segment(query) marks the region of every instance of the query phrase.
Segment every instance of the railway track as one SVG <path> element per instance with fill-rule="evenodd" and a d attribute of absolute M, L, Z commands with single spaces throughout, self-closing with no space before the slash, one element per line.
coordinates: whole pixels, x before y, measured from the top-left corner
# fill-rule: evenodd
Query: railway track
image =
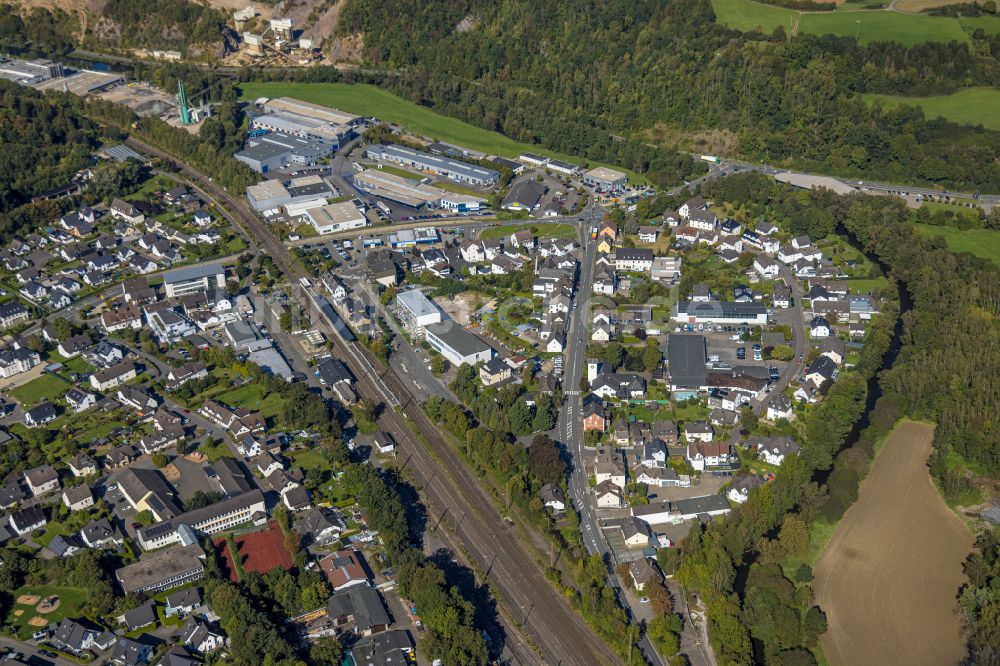
<path fill-rule="evenodd" d="M 388 388 L 401 404 L 399 410 L 384 408 L 376 419 L 380 429 L 391 434 L 407 457 L 406 466 L 420 485 L 419 490 L 428 505 L 433 530 L 445 525 L 460 543 L 462 551 L 488 576 L 487 581 L 504 612 L 508 645 L 521 663 L 536 663 L 540 660 L 550 664 L 620 664 L 619 656 L 593 632 L 543 575 L 539 564 L 532 560 L 459 455 L 440 437 L 437 430 L 391 369 L 373 377 L 370 368 L 377 368 L 362 346 L 345 342 L 334 327 L 325 323 L 321 327 L 335 342 L 334 352 L 348 365 L 357 380 L 356 389 L 360 395 L 384 402 L 382 390 Z M 307 277 L 282 242 L 271 233 L 249 206 L 202 174 L 172 156 L 130 136 L 126 143 L 137 150 L 171 161 L 216 201 L 222 215 L 254 237 L 259 249 L 269 254 L 285 275 L 302 304 L 315 312 L 320 323 L 325 319 L 306 290 L 297 286 L 300 278 Z M 414 435 L 405 419 L 410 421 L 423 438 L 423 443 Z M 446 530 L 442 535 L 455 546 L 454 541 Z"/>

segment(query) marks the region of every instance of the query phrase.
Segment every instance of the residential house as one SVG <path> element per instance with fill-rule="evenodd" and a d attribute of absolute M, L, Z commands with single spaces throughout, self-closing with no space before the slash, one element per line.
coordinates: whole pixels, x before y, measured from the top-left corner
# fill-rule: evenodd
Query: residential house
<path fill-rule="evenodd" d="M 630 576 L 633 582 L 633 585 L 638 592 L 644 592 L 647 585 L 654 585 L 662 581 L 662 577 L 655 565 L 651 563 L 649 559 L 645 557 L 641 557 L 629 563 L 628 567 Z M 643 521 L 639 521 L 646 525 L 648 530 L 648 525 Z"/>
<path fill-rule="evenodd" d="M 707 421 L 701 420 L 684 423 L 684 440 L 689 443 L 692 442 L 712 442 L 714 436 L 714 432 L 711 425 Z"/>
<path fill-rule="evenodd" d="M 6 378 L 14 376 L 30 370 L 41 363 L 41 359 L 38 353 L 24 347 L 16 346 L 13 348 L 5 349 L 0 352 L 0 377 Z"/>
<path fill-rule="evenodd" d="M 654 257 L 654 253 L 651 249 L 637 248 L 619 248 L 615 254 L 615 266 L 617 270 L 629 272 L 648 272 L 651 270 Z"/>
<path fill-rule="evenodd" d="M 98 639 L 102 632 L 84 625 L 68 617 L 63 619 L 49 639 L 49 644 L 56 649 L 66 651 L 74 655 L 81 655 L 88 650 L 98 647 Z"/>
<path fill-rule="evenodd" d="M 148 600 L 143 603 L 127 611 L 122 615 L 118 617 L 119 623 L 123 625 L 126 631 L 130 632 L 153 625 L 157 623 L 156 605 L 153 600 Z"/>
<path fill-rule="evenodd" d="M 512 379 L 512 368 L 499 356 L 491 359 L 479 366 L 479 372 L 480 380 L 484 386 L 492 386 Z"/>
<path fill-rule="evenodd" d="M 67 465 L 74 477 L 82 477 L 95 475 L 98 471 L 97 463 L 91 456 L 84 452 L 80 452 L 67 461 Z"/>
<path fill-rule="evenodd" d="M 119 387 L 116 396 L 117 400 L 123 405 L 133 410 L 142 415 L 155 411 L 160 401 L 159 397 L 154 394 L 149 390 L 142 386 L 130 385 L 125 384 Z"/>
<path fill-rule="evenodd" d="M 335 509 L 323 507 L 312 507 L 301 514 L 296 518 L 295 529 L 303 538 L 307 545 L 311 543 L 321 546 L 337 541 L 346 528 L 345 524 Z"/>
<path fill-rule="evenodd" d="M 594 476 L 597 484 L 607 480 L 621 488 L 625 487 L 627 474 L 625 464 L 621 452 L 614 448 L 603 446 L 597 449 L 595 456 Z"/>
<path fill-rule="evenodd" d="M 729 444 L 723 441 L 707 442 L 691 442 L 687 448 L 685 457 L 695 470 L 702 472 L 711 467 L 724 466 L 735 460 L 736 456 L 732 454 Z"/>
<path fill-rule="evenodd" d="M 41 505 L 37 505 L 32 506 L 23 508 L 15 512 L 10 515 L 10 526 L 18 536 L 23 536 L 43 527 L 48 523 Z"/>
<path fill-rule="evenodd" d="M 369 578 L 359 552 L 351 550 L 341 550 L 319 559 L 318 564 L 334 591 L 337 592 L 351 587 L 368 585 Z"/>
<path fill-rule="evenodd" d="M 773 421 L 784 419 L 790 421 L 794 420 L 795 416 L 792 407 L 791 401 L 783 394 L 778 394 L 769 402 L 766 412 L 766 419 Z"/>
<path fill-rule="evenodd" d="M 201 607 L 203 602 L 200 589 L 195 587 L 188 587 L 168 594 L 165 599 L 164 610 L 164 615 L 167 617 L 177 616 L 182 618 L 193 614 Z"/>
<path fill-rule="evenodd" d="M 64 396 L 64 398 L 71 409 L 75 413 L 80 413 L 92 407 L 96 404 L 97 399 L 95 395 L 72 387 Z"/>
<path fill-rule="evenodd" d="M 101 548 L 110 545 L 117 545 L 122 543 L 122 537 L 106 517 L 88 523 L 80 532 L 80 540 L 89 548 Z"/>
<path fill-rule="evenodd" d="M 704 198 L 699 195 L 696 195 L 687 200 L 679 207 L 678 212 L 681 218 L 688 219 L 693 211 L 703 211 L 708 209 L 708 205 Z"/>
<path fill-rule="evenodd" d="M 79 511 L 85 509 L 94 505 L 95 503 L 91 489 L 85 484 L 77 486 L 68 487 L 63 490 L 62 497 L 62 503 L 72 511 Z"/>
<path fill-rule="evenodd" d="M 614 484 L 608 479 L 596 485 L 595 490 L 596 503 L 598 508 L 622 508 L 624 501 L 623 489 Z"/>
<path fill-rule="evenodd" d="M 13 300 L 0 305 L 0 329 L 7 329 L 29 319 L 30 315 L 29 311 L 17 300 Z"/>
<path fill-rule="evenodd" d="M 560 513 L 565 510 L 566 504 L 564 492 L 560 486 L 551 483 L 543 485 L 540 491 L 540 498 L 544 506 L 556 513 Z"/>
<path fill-rule="evenodd" d="M 137 307 L 133 305 L 127 305 L 111 310 L 104 310 L 101 315 L 101 320 L 102 326 L 107 333 L 110 333 L 126 329 L 139 330 L 142 326 L 142 311 Z"/>
<path fill-rule="evenodd" d="M 810 336 L 815 339 L 824 338 L 831 336 L 831 327 L 827 319 L 821 316 L 814 316 L 809 322 Z"/>
<path fill-rule="evenodd" d="M 137 366 L 131 362 L 125 361 L 95 373 L 91 375 L 90 379 L 91 385 L 96 391 L 107 391 L 122 385 L 126 382 L 136 378 L 137 376 Z"/>
<path fill-rule="evenodd" d="M 603 432 L 607 429 L 609 418 L 609 414 L 602 400 L 594 396 L 587 396 L 584 400 L 582 408 L 582 413 L 585 432 L 593 430 Z"/>
<path fill-rule="evenodd" d="M 837 373 L 837 365 L 832 357 L 825 355 L 821 355 L 815 359 L 806 371 L 805 375 L 806 381 L 811 381 L 820 386 L 822 386 L 825 382 L 834 380 Z"/>
<path fill-rule="evenodd" d="M 117 639 L 108 662 L 117 666 L 142 666 L 148 664 L 153 655 L 154 650 L 152 645 L 146 644 L 127 637 L 122 636 Z M 138 610 L 144 608 L 144 606 L 140 606 Z"/>
<path fill-rule="evenodd" d="M 353 629 L 353 633 L 363 637 L 386 631 L 390 624 L 390 619 L 376 590 L 366 585 L 360 585 L 334 592 L 329 598 L 327 608 L 327 618 L 336 627 L 343 627 Z"/>
<path fill-rule="evenodd" d="M 29 470 L 24 473 L 25 482 L 33 496 L 37 497 L 56 490 L 60 488 L 58 474 L 52 466 L 48 465 L 42 465 Z"/>
<path fill-rule="evenodd" d="M 781 465 L 787 455 L 797 455 L 802 449 L 793 438 L 786 436 L 778 436 L 776 437 L 765 437 L 749 438 L 746 442 L 756 449 L 760 458 L 766 462 L 773 465 Z"/>
<path fill-rule="evenodd" d="M 727 497 L 733 502 L 739 504 L 745 503 L 749 497 L 749 493 L 754 489 L 764 485 L 766 481 L 763 477 L 757 474 L 749 474 L 738 478 L 733 481 L 726 493 Z"/>
<path fill-rule="evenodd" d="M 657 227 L 647 226 L 641 226 L 638 231 L 638 238 L 639 242 L 652 244 L 656 242 L 659 234 Z"/>
<path fill-rule="evenodd" d="M 181 628 L 180 637 L 180 642 L 194 652 L 205 654 L 213 652 L 226 645 L 226 638 L 219 632 L 213 629 L 210 625 L 194 616 L 190 616 Z"/>

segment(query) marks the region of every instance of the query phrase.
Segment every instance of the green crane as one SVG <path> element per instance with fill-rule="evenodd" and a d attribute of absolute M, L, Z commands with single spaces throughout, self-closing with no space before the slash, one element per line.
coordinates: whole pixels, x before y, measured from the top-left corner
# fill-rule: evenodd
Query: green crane
<path fill-rule="evenodd" d="M 183 125 L 190 125 L 192 121 L 190 111 L 188 104 L 188 100 L 182 80 L 178 80 L 178 92 L 177 97 L 180 108 L 180 120 Z"/>

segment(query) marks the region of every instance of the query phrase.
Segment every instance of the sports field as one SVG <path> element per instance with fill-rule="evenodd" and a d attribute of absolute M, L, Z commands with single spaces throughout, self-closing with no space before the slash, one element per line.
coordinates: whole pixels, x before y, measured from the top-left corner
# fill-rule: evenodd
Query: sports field
<path fill-rule="evenodd" d="M 266 529 L 237 536 L 235 540 L 244 571 L 264 574 L 277 567 L 290 570 L 294 564 L 291 556 L 284 544 L 282 531 L 276 522 L 271 521 Z M 224 567 L 233 582 L 238 582 L 238 574 L 229 549 L 226 544 L 226 540 L 223 536 L 213 542 L 222 554 Z"/>
<path fill-rule="evenodd" d="M 1000 231 L 987 229 L 974 229 L 962 230 L 947 226 L 916 224 L 921 233 L 943 237 L 949 249 L 955 252 L 968 252 L 974 255 L 988 259 L 1000 266 Z"/>
<path fill-rule="evenodd" d="M 973 546 L 973 537 L 960 518 L 948 508 L 932 482 L 926 465 L 933 437 L 933 425 L 904 421 L 890 434 L 861 486 L 858 501 L 847 511 L 817 563 L 813 587 L 818 605 L 827 613 L 829 628 L 820 640 L 830 666 L 865 664 L 898 664 L 934 666 L 959 663 L 966 652 L 955 596 L 963 581 L 962 562 Z"/>
<path fill-rule="evenodd" d="M 585 161 L 577 156 L 567 155 L 548 150 L 536 145 L 517 142 L 504 135 L 477 127 L 457 119 L 439 114 L 426 107 L 415 104 L 377 87 L 365 84 L 332 83 L 248 82 L 241 85 L 243 99 L 250 100 L 262 97 L 287 96 L 365 116 L 374 116 L 383 121 L 399 125 L 417 134 L 475 150 L 512 159 L 526 151 L 581 165 Z M 610 167 L 628 172 L 631 182 L 646 183 L 645 179 L 620 166 L 605 164 Z"/>
<path fill-rule="evenodd" d="M 834 11 L 802 12 L 748 0 L 711 0 L 718 21 L 728 27 L 745 32 L 757 29 L 768 34 L 781 25 L 788 34 L 794 28 L 797 33 L 830 34 L 857 38 L 863 44 L 873 41 L 895 41 L 908 46 L 928 42 L 969 42 L 969 34 L 979 27 L 992 34 L 1000 30 L 1000 17 L 990 16 L 971 18 L 958 18 L 917 14 L 888 10 L 868 10 L 845 8 Z"/>
<path fill-rule="evenodd" d="M 993 88 L 978 87 L 965 89 L 949 95 L 922 97 L 911 97 L 877 94 L 866 94 L 861 96 L 868 104 L 880 99 L 887 108 L 894 108 L 903 105 L 922 108 L 926 118 L 933 119 L 940 116 L 955 123 L 973 125 L 981 124 L 988 129 L 1000 130 L 1000 90 Z"/>

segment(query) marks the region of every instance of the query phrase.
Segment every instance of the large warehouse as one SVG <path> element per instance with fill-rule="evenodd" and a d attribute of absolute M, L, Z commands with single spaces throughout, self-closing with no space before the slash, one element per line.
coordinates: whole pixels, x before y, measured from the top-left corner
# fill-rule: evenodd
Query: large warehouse
<path fill-rule="evenodd" d="M 611 169 L 604 167 L 598 167 L 586 172 L 583 176 L 583 180 L 584 184 L 606 192 L 615 192 L 623 189 L 627 181 L 627 174 Z"/>
<path fill-rule="evenodd" d="M 316 231 L 321 235 L 363 227 L 367 225 L 368 221 L 364 214 L 359 211 L 355 204 L 349 202 L 344 202 L 325 205 L 305 210 L 303 214 Z"/>
<path fill-rule="evenodd" d="M 682 323 L 699 324 L 703 323 L 729 325 L 738 324 L 763 326 L 767 324 L 768 314 L 764 305 L 757 303 L 740 303 L 724 301 L 709 301 L 705 302 L 681 301 L 676 305 L 676 313 L 671 317 L 673 321 Z"/>
<path fill-rule="evenodd" d="M 493 355 L 493 349 L 479 338 L 467 331 L 454 321 L 449 319 L 445 321 L 424 326 L 426 340 L 431 347 L 441 353 L 448 361 L 457 366 L 467 363 L 473 365 L 490 360 Z"/>
<path fill-rule="evenodd" d="M 283 206 L 298 204 L 309 201 L 324 201 L 331 197 L 336 196 L 336 192 L 319 176 L 314 174 L 297 178 L 284 182 L 277 180 L 267 180 L 248 187 L 246 191 L 247 198 L 253 208 L 259 212 L 275 211 Z"/>
<path fill-rule="evenodd" d="M 248 139 L 245 149 L 235 154 L 236 159 L 246 164 L 257 173 L 267 173 L 284 167 L 290 164 L 309 165 L 330 154 L 335 148 L 329 143 L 299 137 L 281 132 L 271 132 L 262 136 Z"/>
<path fill-rule="evenodd" d="M 391 162 L 407 167 L 443 176 L 456 181 L 480 187 L 495 186 L 500 174 L 494 170 L 397 145 L 372 144 L 366 151 L 366 155 L 372 159 Z"/>
<path fill-rule="evenodd" d="M 363 117 L 336 109 L 288 97 L 281 97 L 265 101 L 262 105 L 265 111 L 274 114 L 292 114 L 327 123 L 342 125 L 356 126 L 364 123 Z"/>
<path fill-rule="evenodd" d="M 373 169 L 368 169 L 357 174 L 353 178 L 355 186 L 366 193 L 415 208 L 432 207 L 439 207 L 444 191 L 434 187 L 420 184 L 416 181 Z"/>

